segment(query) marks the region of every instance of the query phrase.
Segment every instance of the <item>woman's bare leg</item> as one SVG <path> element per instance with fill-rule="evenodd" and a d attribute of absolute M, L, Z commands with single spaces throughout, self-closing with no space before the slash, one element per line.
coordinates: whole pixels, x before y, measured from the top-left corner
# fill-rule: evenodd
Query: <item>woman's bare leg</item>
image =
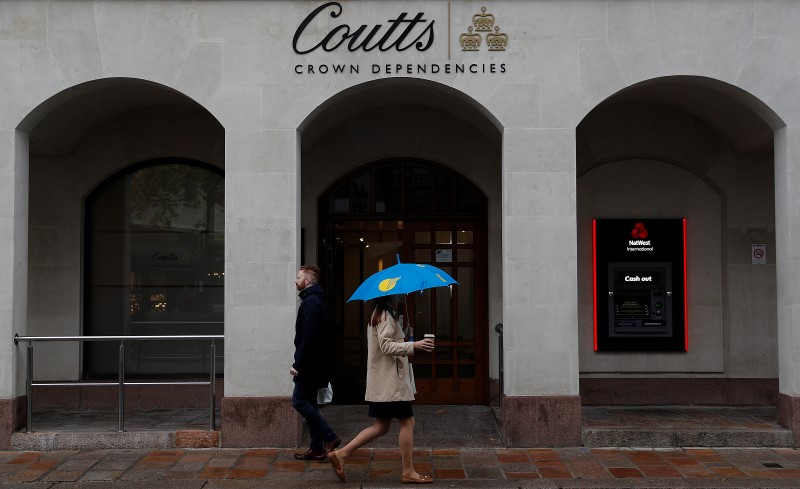
<path fill-rule="evenodd" d="M 419 475 L 415 470 L 413 466 L 413 450 L 414 430 L 415 422 L 414 417 L 398 419 L 400 425 L 399 442 L 399 447 L 402 459 L 402 475 L 418 479 Z"/>
<path fill-rule="evenodd" d="M 390 430 L 392 418 L 375 418 L 373 425 L 362 430 L 359 434 L 343 447 L 336 451 L 337 456 L 342 464 L 355 451 L 362 446 L 386 434 Z"/>

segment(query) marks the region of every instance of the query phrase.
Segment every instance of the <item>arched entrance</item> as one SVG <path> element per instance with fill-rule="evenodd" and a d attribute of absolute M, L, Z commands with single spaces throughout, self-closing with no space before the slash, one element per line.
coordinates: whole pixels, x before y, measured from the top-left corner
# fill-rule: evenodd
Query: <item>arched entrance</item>
<path fill-rule="evenodd" d="M 441 166 L 424 160 L 408 159 L 390 159 L 366 165 L 335 182 L 319 199 L 320 261 L 330 295 L 336 333 L 337 369 L 334 388 L 338 403 L 363 402 L 366 367 L 366 327 L 370 303 L 345 302 L 363 280 L 374 272 L 394 264 L 398 255 L 403 262 L 432 264 L 451 274 L 461 284 L 453 289 L 440 288 L 408 296 L 404 322 L 409 320 L 417 338 L 428 332 L 436 335 L 437 349 L 431 354 L 418 354 L 414 360 L 418 403 L 486 404 L 488 400 L 488 363 L 487 334 L 488 299 L 487 292 L 487 205 L 485 196 L 472 184 L 461 176 Z"/>
<path fill-rule="evenodd" d="M 649 80 L 618 92 L 591 111 L 577 128 L 577 178 L 578 276 L 584 278 L 579 291 L 581 398 L 584 405 L 716 404 L 751 405 L 775 405 L 778 391 L 778 321 L 776 311 L 776 253 L 762 264 L 749 259 L 755 242 L 773 251 L 776 243 L 774 117 L 761 102 L 739 88 L 709 78 L 676 76 Z M 592 346 L 592 219 L 686 219 L 688 346 L 687 351 L 595 351 Z"/>
<path fill-rule="evenodd" d="M 335 322 L 340 329 L 334 403 L 362 402 L 365 377 L 362 329 L 367 322 L 361 304 L 344 304 L 364 276 L 377 270 L 379 257 L 385 267 L 395 263 L 397 252 L 404 262 L 426 262 L 452 270 L 462 284 L 472 280 L 474 298 L 465 300 L 466 286 L 445 299 L 445 291 L 431 291 L 414 298 L 412 314 L 419 333 L 436 326 L 438 358 L 419 359 L 416 376 L 419 402 L 488 404 L 498 389 L 498 342 L 492 326 L 502 320 L 502 137 L 499 123 L 477 102 L 450 87 L 425 80 L 406 78 L 391 78 L 350 87 L 320 106 L 301 124 L 300 213 L 302 224 L 300 261 L 320 264 L 326 276 L 323 285 L 331 296 L 331 310 L 336 312 Z M 381 249 L 381 256 L 367 256 L 366 244 L 337 242 L 336 238 L 358 239 L 371 232 L 369 254 Z M 459 243 L 457 235 L 471 236 L 472 243 Z M 352 254 L 348 262 L 334 252 L 338 246 L 342 255 Z M 441 335 L 452 336 L 447 345 Z M 445 325 L 454 330 L 437 330 Z"/>
<path fill-rule="evenodd" d="M 121 266 L 119 262 L 100 252 L 92 264 L 91 251 L 83 248 L 90 246 L 87 198 L 99 192 L 117 177 L 156 163 L 183 162 L 209 171 L 221 179 L 225 166 L 224 128 L 204 107 L 174 89 L 152 82 L 129 78 L 108 78 L 86 82 L 62 91 L 41 104 L 19 125 L 29 132 L 28 271 L 27 333 L 33 335 L 71 335 L 94 334 L 89 323 L 108 328 L 125 309 L 120 302 L 129 298 L 120 293 L 115 300 L 116 310 L 114 317 L 102 314 L 103 302 L 96 311 L 87 299 L 91 294 L 86 266 L 111 270 L 106 265 Z M 45 344 L 38 350 L 35 368 L 38 377 L 46 380 L 71 381 L 100 373 L 100 369 L 88 375 L 84 349 L 77 344 Z M 183 184 L 192 187 L 192 174 L 170 172 L 157 176 L 163 184 L 170 179 L 173 190 Z M 109 236 L 119 236 L 132 229 L 121 207 L 100 207 L 104 212 L 119 211 L 118 221 Z M 115 204 L 136 197 L 121 191 Z M 105 334 L 132 334 L 120 326 L 115 332 L 107 329 Z M 101 285 L 130 285 L 129 281 Z"/>

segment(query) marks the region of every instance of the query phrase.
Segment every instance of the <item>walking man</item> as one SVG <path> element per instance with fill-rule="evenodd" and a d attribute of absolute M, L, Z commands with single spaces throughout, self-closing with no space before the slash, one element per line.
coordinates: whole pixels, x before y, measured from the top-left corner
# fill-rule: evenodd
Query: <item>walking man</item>
<path fill-rule="evenodd" d="M 319 411 L 317 400 L 318 388 L 327 387 L 334 358 L 334 350 L 329 321 L 329 317 L 325 290 L 318 284 L 320 277 L 320 269 L 315 265 L 302 265 L 297 273 L 295 283 L 301 302 L 296 319 L 294 343 L 295 347 L 294 362 L 289 370 L 295 384 L 292 397 L 292 407 L 301 414 L 308 425 L 310 433 L 310 447 L 306 452 L 293 454 L 297 460 L 325 460 L 327 453 L 341 445 L 341 440 L 330 427 Z"/>

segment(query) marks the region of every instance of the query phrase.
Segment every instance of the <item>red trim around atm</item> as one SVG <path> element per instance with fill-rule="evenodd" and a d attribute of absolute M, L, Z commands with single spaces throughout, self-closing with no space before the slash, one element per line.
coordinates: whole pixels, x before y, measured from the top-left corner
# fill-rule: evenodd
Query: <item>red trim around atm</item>
<path fill-rule="evenodd" d="M 684 304 L 684 331 L 685 337 L 684 350 L 688 352 L 689 335 L 688 334 L 688 299 L 687 286 L 688 282 L 687 267 L 687 246 L 686 223 L 685 217 L 683 220 L 683 278 L 684 284 L 683 290 L 684 296 L 683 300 Z"/>
<path fill-rule="evenodd" d="M 593 219 L 592 224 L 592 265 L 593 287 L 593 328 L 594 336 L 593 343 L 595 352 L 598 352 L 598 337 L 597 326 L 598 322 L 597 315 L 597 273 L 596 250 L 596 219 Z"/>

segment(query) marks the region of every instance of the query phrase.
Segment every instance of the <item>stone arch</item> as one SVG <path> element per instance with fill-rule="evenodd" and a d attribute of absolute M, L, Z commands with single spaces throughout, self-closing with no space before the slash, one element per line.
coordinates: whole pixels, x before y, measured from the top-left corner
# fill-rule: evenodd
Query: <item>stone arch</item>
<path fill-rule="evenodd" d="M 224 128 L 209 111 L 184 94 L 161 84 L 135 78 L 108 78 L 85 82 L 61 91 L 41 103 L 23 118 L 17 128 L 25 144 L 17 144 L 17 166 L 28 178 L 26 185 L 18 185 L 18 191 L 28 193 L 26 254 L 24 291 L 27 301 L 24 324 L 18 331 L 33 335 L 81 335 L 82 257 L 83 200 L 92 190 L 109 176 L 128 166 L 154 158 L 177 157 L 192 159 L 224 170 Z M 38 358 L 49 358 L 48 362 L 35 367 L 40 377 L 56 380 L 76 380 L 80 374 L 78 344 L 72 345 L 43 345 Z"/>
<path fill-rule="evenodd" d="M 322 104 L 303 121 L 299 128 L 301 143 L 301 161 L 300 165 L 303 227 L 310 231 L 307 221 L 315 220 L 315 202 L 306 201 L 306 195 L 314 200 L 319 197 L 329 183 L 365 163 L 398 156 L 423 158 L 443 165 L 461 173 L 476 184 L 486 194 L 499 196 L 501 180 L 500 170 L 501 140 L 500 124 L 485 108 L 464 94 L 441 84 L 417 79 L 399 78 L 364 83 L 343 91 Z M 499 228 L 500 202 L 496 197 L 496 205 L 490 204 L 490 221 L 494 219 Z M 454 165 L 453 155 L 459 153 L 471 156 Z"/>
<path fill-rule="evenodd" d="M 317 201 L 330 184 L 353 170 L 371 162 L 401 157 L 427 160 L 458 173 L 478 187 L 488 198 L 488 225 L 489 325 L 502 322 L 502 127 L 497 118 L 482 105 L 464 93 L 439 83 L 413 78 L 390 78 L 363 83 L 346 89 L 324 102 L 306 117 L 298 128 L 300 140 L 300 218 L 305 248 L 301 253 L 307 261 L 315 261 L 318 217 Z M 490 377 L 496 380 L 498 375 L 496 335 L 490 334 Z"/>
<path fill-rule="evenodd" d="M 581 392 L 583 403 L 639 403 L 774 404 L 777 391 L 778 364 L 756 361 L 777 356 L 777 326 L 774 264 L 758 269 L 749 266 L 750 242 L 765 242 L 775 251 L 774 134 L 784 123 L 764 102 L 742 89 L 714 79 L 689 76 L 672 76 L 648 80 L 628 87 L 607 98 L 586 115 L 577 128 L 577 195 L 579 279 L 592 269 L 586 258 L 586 233 L 580 232 L 593 217 L 632 217 L 639 212 L 651 217 L 687 217 L 689 241 L 689 313 L 690 351 L 685 354 L 650 354 L 646 365 L 642 364 L 643 354 L 628 353 L 611 357 L 589 351 L 583 329 L 580 334 Z M 582 282 L 579 288 L 579 325 L 586 324 L 591 294 Z M 753 340 L 752 314 L 761 314 L 772 333 Z M 647 377 L 650 394 L 636 395 L 642 371 L 661 378 Z M 747 282 L 758 284 L 765 294 L 747 297 L 742 287 Z M 636 204 L 623 197 L 626 184 Z M 604 185 L 605 198 L 600 198 L 596 187 Z M 638 192 L 639 187 L 649 189 L 649 193 Z"/>

